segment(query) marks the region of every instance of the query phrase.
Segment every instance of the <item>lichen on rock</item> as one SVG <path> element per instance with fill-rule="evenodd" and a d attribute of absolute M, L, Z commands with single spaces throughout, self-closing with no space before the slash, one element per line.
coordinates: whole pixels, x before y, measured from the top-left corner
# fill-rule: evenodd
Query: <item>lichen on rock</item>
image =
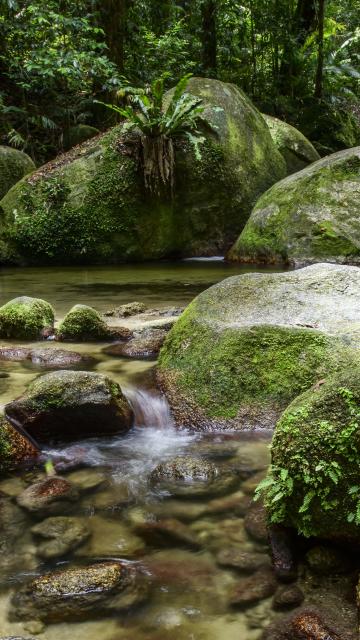
<path fill-rule="evenodd" d="M 309 140 L 297 129 L 289 124 L 270 115 L 262 114 L 269 128 L 274 143 L 286 162 L 288 176 L 303 169 L 310 164 L 320 159 L 320 156 Z"/>

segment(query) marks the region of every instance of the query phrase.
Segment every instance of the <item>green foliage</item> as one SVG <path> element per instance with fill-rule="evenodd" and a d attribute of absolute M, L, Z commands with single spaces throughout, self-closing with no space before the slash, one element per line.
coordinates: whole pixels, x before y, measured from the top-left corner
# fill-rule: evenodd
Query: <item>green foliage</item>
<path fill-rule="evenodd" d="M 197 160 L 201 160 L 200 144 L 205 142 L 205 137 L 201 135 L 197 125 L 201 122 L 205 123 L 201 98 L 193 96 L 185 91 L 191 74 L 187 74 L 180 79 L 175 88 L 167 106 L 164 104 L 165 88 L 165 80 L 164 76 L 153 81 L 148 91 L 138 91 L 130 90 L 131 102 L 128 106 L 122 107 L 111 104 L 104 105 L 126 119 L 123 128 L 123 132 L 134 131 L 140 134 L 145 185 L 150 191 L 159 195 L 162 187 L 170 185 L 172 192 L 174 184 L 175 157 L 172 139 L 181 136 L 186 136 L 194 148 Z"/>
<path fill-rule="evenodd" d="M 323 400 L 317 401 L 315 396 L 309 403 L 301 397 L 285 413 L 278 424 L 272 446 L 273 463 L 267 477 L 258 486 L 255 496 L 264 498 L 272 523 L 294 524 L 304 536 L 324 535 L 328 526 L 329 534 L 331 527 L 328 523 L 332 520 L 335 528 L 339 527 L 339 532 L 348 525 L 360 525 L 360 487 L 357 482 L 360 451 L 358 440 L 360 425 L 360 403 L 353 391 L 345 387 L 339 387 L 334 389 L 327 405 Z M 322 417 L 321 413 L 324 409 L 329 418 Z M 309 425 L 308 429 L 303 425 Z"/>

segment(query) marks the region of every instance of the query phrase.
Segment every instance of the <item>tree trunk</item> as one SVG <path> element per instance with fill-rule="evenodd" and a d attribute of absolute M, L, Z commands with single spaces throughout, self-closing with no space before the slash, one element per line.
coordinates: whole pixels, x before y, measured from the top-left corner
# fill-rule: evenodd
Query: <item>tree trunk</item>
<path fill-rule="evenodd" d="M 126 23 L 128 4 L 128 0 L 99 0 L 99 9 L 101 26 L 105 34 L 105 40 L 108 47 L 108 56 L 110 60 L 116 64 L 120 71 L 124 71 L 124 49 L 126 29 Z"/>
<path fill-rule="evenodd" d="M 151 13 L 151 21 L 152 29 L 157 36 L 159 36 L 164 33 L 170 24 L 171 14 L 172 5 L 171 0 L 157 0 L 159 1 L 150 3 L 151 7 L 150 11 Z"/>
<path fill-rule="evenodd" d="M 319 0 L 318 15 L 318 51 L 317 66 L 315 82 L 315 91 L 314 95 L 316 99 L 321 100 L 323 96 L 323 81 L 324 59 L 324 30 L 325 10 L 325 6 L 326 0 Z"/>
<path fill-rule="evenodd" d="M 280 90 L 283 95 L 288 95 L 293 93 L 294 78 L 298 76 L 301 71 L 294 55 L 293 52 L 302 47 L 311 33 L 313 33 L 317 26 L 317 0 L 298 0 L 292 23 L 290 26 L 289 39 L 285 44 L 283 54 L 280 70 Z"/>
<path fill-rule="evenodd" d="M 216 76 L 217 66 L 217 40 L 216 19 L 217 13 L 216 4 L 216 0 L 203 0 L 201 9 L 202 19 L 202 49 L 203 67 L 205 75 L 212 77 L 212 76 Z"/>

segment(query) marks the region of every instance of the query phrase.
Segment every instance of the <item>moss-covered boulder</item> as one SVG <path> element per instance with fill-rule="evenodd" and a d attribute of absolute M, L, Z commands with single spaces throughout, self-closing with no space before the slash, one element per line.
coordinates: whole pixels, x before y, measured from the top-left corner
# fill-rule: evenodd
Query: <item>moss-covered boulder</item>
<path fill-rule="evenodd" d="M 91 436 L 100 436 L 123 433 L 128 431 L 132 425 L 133 413 L 118 384 L 101 374 L 81 371 L 68 371 L 64 370 L 50 373 L 37 378 L 29 387 L 23 396 L 5 405 L 5 414 L 9 421 L 17 425 L 30 434 L 36 442 L 45 443 L 79 439 Z"/>
<path fill-rule="evenodd" d="M 54 311 L 51 305 L 47 302 L 41 299 L 24 296 L 11 300 L 0 308 L 0 338 L 10 338 L 22 340 L 34 340 L 42 338 L 52 331 L 54 324 Z"/>
<path fill-rule="evenodd" d="M 39 454 L 39 451 L 26 436 L 18 431 L 2 416 L 0 416 L 0 473 L 28 460 L 33 460 L 37 458 Z"/>
<path fill-rule="evenodd" d="M 8 256 L 12 251 L 13 261 L 24 260 L 29 263 L 106 263 L 153 259 L 169 256 L 217 255 L 230 247 L 243 227 L 257 198 L 275 182 L 286 175 L 285 162 L 275 146 L 265 121 L 247 97 L 236 86 L 215 80 L 191 78 L 187 90 L 203 99 L 204 116 L 213 127 L 204 127 L 204 141 L 200 146 L 202 160 L 197 159 L 193 147 L 187 139 L 179 138 L 175 140 L 176 171 L 174 196 L 168 195 L 160 200 L 144 191 L 144 177 L 138 160 L 139 152 L 136 135 L 125 137 L 121 125 L 76 147 L 26 178 L 9 192 L 0 204 L 0 239 L 6 244 Z"/>
<path fill-rule="evenodd" d="M 334 539 L 354 538 L 360 542 L 360 495 L 359 472 L 360 448 L 360 368 L 350 368 L 326 379 L 294 400 L 286 410 L 277 424 L 272 446 L 272 467 L 265 484 L 266 503 L 272 520 L 295 528 L 302 534 Z"/>
<path fill-rule="evenodd" d="M 26 175 L 34 171 L 35 165 L 31 158 L 26 153 L 10 147 L 0 145 L 0 199 L 3 198 L 12 186 Z"/>
<path fill-rule="evenodd" d="M 357 358 L 356 350 L 344 343 L 358 342 L 360 325 L 360 271 L 354 267 L 320 264 L 297 271 L 284 273 L 260 274 L 253 273 L 229 278 L 205 291 L 194 300 L 170 332 L 160 353 L 158 376 L 161 385 L 167 395 L 178 423 L 201 428 L 247 428 L 260 427 L 272 428 L 282 412 L 292 399 L 331 372 L 346 366 Z"/>
<path fill-rule="evenodd" d="M 71 309 L 60 324 L 57 331 L 57 339 L 65 341 L 74 341 L 78 342 L 85 341 L 99 341 L 108 339 L 112 336 L 112 332 L 94 308 L 84 305 L 77 304 Z"/>
<path fill-rule="evenodd" d="M 70 128 L 67 133 L 64 137 L 64 145 L 65 149 L 69 149 L 74 146 L 80 144 L 85 141 L 95 136 L 101 132 L 95 127 L 88 125 L 79 123 Z"/>
<path fill-rule="evenodd" d="M 273 141 L 286 162 L 287 170 L 288 175 L 292 174 L 303 169 L 310 164 L 320 159 L 320 155 L 311 143 L 299 130 L 285 122 L 269 115 L 262 114 L 269 128 Z"/>
<path fill-rule="evenodd" d="M 276 184 L 259 199 L 241 235 L 229 254 L 231 260 L 244 262 L 285 263 L 296 265 L 307 263 L 324 261 L 354 264 L 360 264 L 360 147 L 356 147 L 329 156 Z"/>

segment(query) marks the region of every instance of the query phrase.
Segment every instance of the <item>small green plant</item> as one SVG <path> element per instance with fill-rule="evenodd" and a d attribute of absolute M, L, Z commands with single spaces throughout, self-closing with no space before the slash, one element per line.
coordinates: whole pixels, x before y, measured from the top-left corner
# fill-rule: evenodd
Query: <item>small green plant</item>
<path fill-rule="evenodd" d="M 194 148 L 197 160 L 201 159 L 200 145 L 205 141 L 198 128 L 200 122 L 207 124 L 202 115 L 204 110 L 201 98 L 193 96 L 185 91 L 192 74 L 187 74 L 181 78 L 175 88 L 167 106 L 164 105 L 165 87 L 165 75 L 154 81 L 149 90 L 135 90 L 131 88 L 120 91 L 119 97 L 124 98 L 127 94 L 130 104 L 123 107 L 111 104 L 100 103 L 125 118 L 124 131 L 135 131 L 139 133 L 140 146 L 145 186 L 150 192 L 160 195 L 164 187 L 169 188 L 173 194 L 175 170 L 175 157 L 173 140 L 177 137 L 186 136 Z"/>

